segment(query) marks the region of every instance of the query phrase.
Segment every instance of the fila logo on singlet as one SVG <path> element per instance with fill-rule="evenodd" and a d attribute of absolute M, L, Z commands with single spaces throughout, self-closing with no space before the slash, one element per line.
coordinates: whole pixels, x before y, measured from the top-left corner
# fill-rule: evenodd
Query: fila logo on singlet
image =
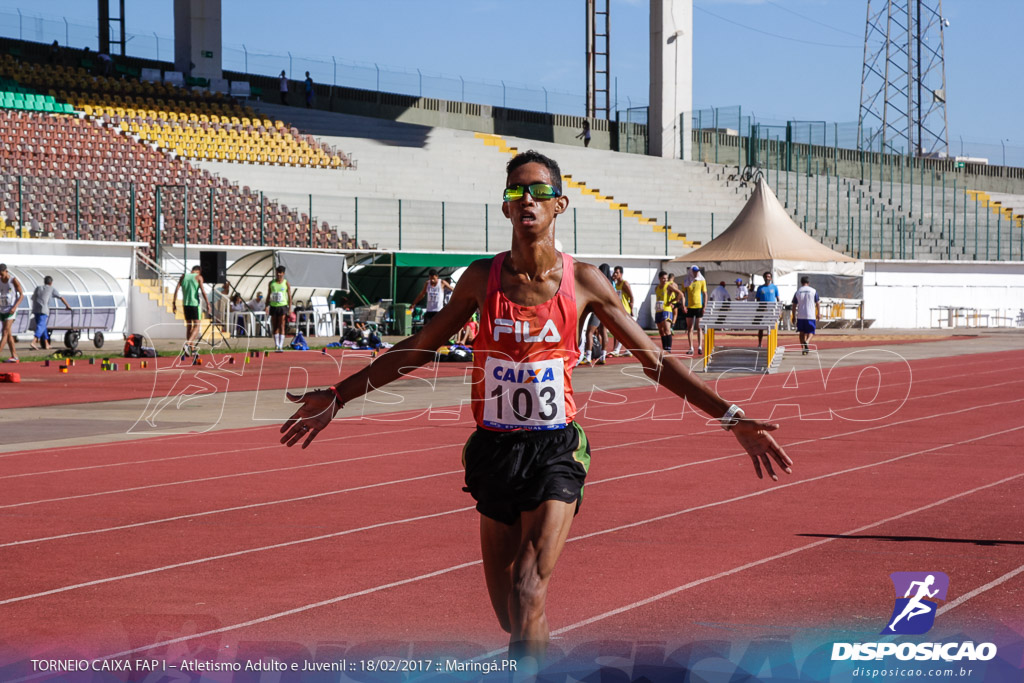
<path fill-rule="evenodd" d="M 499 341 L 500 334 L 514 334 L 515 342 L 561 342 L 561 336 L 553 320 L 547 320 L 537 335 L 530 335 L 529 321 L 515 321 L 507 319 L 495 319 L 494 334 L 494 341 Z"/>

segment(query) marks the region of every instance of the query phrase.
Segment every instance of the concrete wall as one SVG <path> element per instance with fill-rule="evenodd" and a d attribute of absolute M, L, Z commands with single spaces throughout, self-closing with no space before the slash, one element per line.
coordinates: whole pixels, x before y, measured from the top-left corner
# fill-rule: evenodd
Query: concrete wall
<path fill-rule="evenodd" d="M 875 326 L 889 328 L 926 328 L 934 326 L 938 313 L 930 310 L 939 306 L 962 306 L 980 309 L 984 313 L 1005 315 L 1015 319 L 1024 306 L 1024 262 L 977 262 L 867 261 L 864 278 L 865 296 L 865 317 L 876 319 Z"/>

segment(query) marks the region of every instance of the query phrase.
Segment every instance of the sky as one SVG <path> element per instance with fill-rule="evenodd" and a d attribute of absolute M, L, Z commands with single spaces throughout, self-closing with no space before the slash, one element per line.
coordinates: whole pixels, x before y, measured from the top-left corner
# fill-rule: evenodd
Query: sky
<path fill-rule="evenodd" d="M 582 115 L 585 86 L 585 0 L 562 0 L 506 2 L 499 0 L 293 0 L 287 3 L 258 0 L 223 0 L 223 41 L 225 68 L 240 68 L 247 57 L 250 72 L 275 73 L 290 66 L 295 79 L 310 69 L 317 81 L 376 88 L 377 67 L 382 73 L 382 90 L 416 91 L 422 75 L 425 95 L 474 100 L 482 91 L 520 108 L 542 108 L 546 95 L 553 110 Z M 739 106 L 760 118 L 856 122 L 858 116 L 867 0 L 694 0 L 694 108 Z M 997 164 L 1004 146 L 1024 164 L 1024 77 L 1016 33 L 1024 23 L 1024 3 L 1019 0 L 946 0 L 941 4 L 950 27 L 944 30 L 950 151 L 969 155 L 987 156 Z M 611 85 L 620 109 L 648 103 L 648 0 L 611 0 Z M 0 0 L 0 34 L 18 35 L 17 9 L 22 10 L 21 29 L 27 39 L 39 31 L 63 35 L 65 18 L 72 44 L 95 40 L 95 0 Z M 136 36 L 129 41 L 129 53 L 172 58 L 173 0 L 126 0 L 126 30 Z"/>

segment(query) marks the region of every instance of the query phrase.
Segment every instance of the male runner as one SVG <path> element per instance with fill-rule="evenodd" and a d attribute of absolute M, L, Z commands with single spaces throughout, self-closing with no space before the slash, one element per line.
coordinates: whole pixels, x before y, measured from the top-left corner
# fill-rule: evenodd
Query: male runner
<path fill-rule="evenodd" d="M 689 347 L 688 354 L 693 356 L 694 350 L 691 335 L 696 328 L 697 346 L 698 355 L 703 353 L 702 332 L 700 325 L 708 295 L 707 291 L 706 280 L 701 274 L 698 266 L 693 265 L 690 270 L 692 274 L 690 280 L 684 288 L 685 292 L 685 309 L 687 340 Z"/>
<path fill-rule="evenodd" d="M 6 344 L 10 350 L 10 357 L 2 362 L 9 363 L 15 363 L 19 362 L 14 342 L 13 325 L 15 321 L 18 307 L 24 296 L 24 291 L 20 282 L 7 268 L 6 264 L 0 264 L 0 331 L 0 350 Z"/>
<path fill-rule="evenodd" d="M 211 309 L 210 303 L 203 286 L 204 282 L 201 274 L 201 269 L 199 265 L 192 266 L 191 272 L 183 274 L 176 287 L 172 300 L 172 312 L 176 314 L 177 310 L 177 295 L 181 289 L 186 332 L 185 352 L 190 355 L 197 355 L 197 350 L 195 341 L 200 332 L 200 316 L 199 297 L 200 293 L 206 304 L 206 309 L 209 313 Z"/>
<path fill-rule="evenodd" d="M 764 284 L 758 287 L 755 296 L 755 300 L 761 302 L 775 302 L 779 300 L 779 292 L 777 287 L 773 282 L 773 276 L 771 272 L 763 273 Z M 758 348 L 762 343 L 764 334 L 764 330 L 758 330 Z"/>
<path fill-rule="evenodd" d="M 435 349 L 453 335 L 478 308 L 481 312 L 480 331 L 474 350 L 473 413 L 478 426 L 463 450 L 466 486 L 478 503 L 484 574 L 492 605 L 501 626 L 510 633 L 510 656 L 540 657 L 550 637 L 545 612 L 547 588 L 577 510 L 590 457 L 588 441 L 578 423 L 570 376 L 578 353 L 577 326 L 580 315 L 593 311 L 618 338 L 627 342 L 651 379 L 722 422 L 749 454 L 760 478 L 763 466 L 775 481 L 775 465 L 789 473 L 792 462 L 769 433 L 779 426 L 747 418 L 693 374 L 678 360 L 658 350 L 644 331 L 627 315 L 612 286 L 598 269 L 555 250 L 555 218 L 567 211 L 568 199 L 562 195 L 558 163 L 534 151 L 526 151 L 509 161 L 502 209 L 513 228 L 511 251 L 471 263 L 456 287 L 451 301 L 430 323 L 359 372 L 331 387 L 289 398 L 301 405 L 282 427 L 282 444 L 308 446 L 346 403 L 398 378 L 403 369 L 433 361 Z"/>
<path fill-rule="evenodd" d="M 624 280 L 624 271 L 622 266 L 616 266 L 613 271 L 613 284 L 616 292 L 620 297 L 622 304 L 628 315 L 633 318 L 633 295 L 630 284 Z M 621 340 L 616 339 L 616 346 L 611 356 L 630 355 L 630 352 L 624 348 Z"/>
<path fill-rule="evenodd" d="M 287 324 L 292 302 L 292 291 L 285 277 L 286 267 L 280 264 L 275 270 L 275 279 L 269 283 L 267 297 L 273 337 L 275 345 L 275 353 L 282 353 L 287 332 Z"/>
<path fill-rule="evenodd" d="M 432 269 L 428 273 L 428 278 L 421 291 L 412 302 L 411 307 L 414 307 L 426 296 L 426 308 L 423 318 L 423 323 L 426 324 L 445 306 L 445 291 L 454 289 L 450 283 L 439 278 L 438 270 Z"/>
<path fill-rule="evenodd" d="M 683 293 L 675 283 L 670 281 L 668 273 L 664 271 L 658 271 L 659 284 L 655 289 L 655 320 L 661 340 L 663 351 L 671 352 L 673 336 L 672 332 L 675 303 L 684 299 Z"/>

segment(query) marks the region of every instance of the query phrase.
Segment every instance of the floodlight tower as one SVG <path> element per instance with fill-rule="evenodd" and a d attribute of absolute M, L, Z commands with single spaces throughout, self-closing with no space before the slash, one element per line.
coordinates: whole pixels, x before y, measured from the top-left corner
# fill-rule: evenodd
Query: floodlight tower
<path fill-rule="evenodd" d="M 587 74 L 586 97 L 586 116 L 593 118 L 602 112 L 605 119 L 610 119 L 610 89 L 609 85 L 610 73 L 610 0 L 586 0 L 586 60 Z"/>
<path fill-rule="evenodd" d="M 863 150 L 885 151 L 900 147 L 913 156 L 942 157 L 949 155 L 944 58 L 944 30 L 950 24 L 942 15 L 941 0 L 868 0 L 858 128 L 858 147 Z"/>

